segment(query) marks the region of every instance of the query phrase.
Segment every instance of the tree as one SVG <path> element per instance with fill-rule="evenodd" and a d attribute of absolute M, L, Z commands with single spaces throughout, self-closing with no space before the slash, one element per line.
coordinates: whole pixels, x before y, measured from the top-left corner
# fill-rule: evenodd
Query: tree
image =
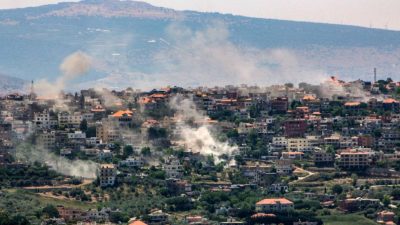
<path fill-rule="evenodd" d="M 83 119 L 80 124 L 80 129 L 82 132 L 86 132 L 88 128 L 88 124 L 86 119 Z"/>
<path fill-rule="evenodd" d="M 382 201 L 382 203 L 383 203 L 386 208 L 391 202 L 390 196 L 386 195 L 385 195 Z"/>
<path fill-rule="evenodd" d="M 392 190 L 391 195 L 392 196 L 394 200 L 400 200 L 400 189 L 398 188 L 396 188 Z"/>
<path fill-rule="evenodd" d="M 133 154 L 134 150 L 133 152 L 133 147 L 130 145 L 126 145 L 123 149 L 123 156 L 126 158 Z"/>
<path fill-rule="evenodd" d="M 17 216 L 13 216 L 10 221 L 10 224 L 15 225 L 30 225 L 30 223 L 26 217 L 19 215 L 15 215 Z"/>
<path fill-rule="evenodd" d="M 26 217 L 19 215 L 19 214 L 14 216 L 10 218 L 10 217 L 7 213 L 3 212 L 0 212 L 0 225 L 30 225 L 30 223 L 27 219 Z"/>
<path fill-rule="evenodd" d="M 141 154 L 144 156 L 150 156 L 151 154 L 151 149 L 148 147 L 143 147 L 141 150 Z"/>
<path fill-rule="evenodd" d="M 110 222 L 117 223 L 117 224 L 122 222 L 123 223 L 127 222 L 129 220 L 127 216 L 127 215 L 123 214 L 125 213 L 119 212 L 111 212 L 110 215 Z"/>
<path fill-rule="evenodd" d="M 357 174 L 353 173 L 351 176 L 352 180 L 352 185 L 355 187 L 357 184 L 358 178 Z"/>
<path fill-rule="evenodd" d="M 341 185 L 337 184 L 335 184 L 332 188 L 332 192 L 339 195 L 340 194 L 343 192 L 343 189 Z"/>
<path fill-rule="evenodd" d="M 59 217 L 59 213 L 56 207 L 52 205 L 48 205 L 42 209 L 42 214 L 48 218 L 57 218 Z"/>

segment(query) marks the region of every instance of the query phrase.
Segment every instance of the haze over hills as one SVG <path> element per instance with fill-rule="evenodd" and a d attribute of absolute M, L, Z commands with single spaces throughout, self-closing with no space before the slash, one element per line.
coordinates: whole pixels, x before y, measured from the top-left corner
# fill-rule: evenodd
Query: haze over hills
<path fill-rule="evenodd" d="M 67 56 L 79 50 L 91 56 L 93 60 L 93 67 L 90 73 L 75 80 L 80 86 L 99 85 L 111 87 L 121 87 L 130 86 L 138 88 L 167 85 L 215 85 L 247 83 L 252 84 L 271 84 L 279 82 L 318 82 L 325 77 L 336 74 L 345 79 L 372 79 L 373 68 L 378 67 L 378 78 L 394 77 L 399 79 L 400 43 L 400 32 L 348 26 L 261 19 L 213 13 L 201 13 L 189 11 L 178 11 L 157 7 L 141 2 L 110 0 L 89 0 L 76 3 L 65 3 L 31 8 L 7 10 L 0 10 L 0 73 L 28 80 L 48 79 L 53 81 L 59 74 L 59 63 Z"/>
<path fill-rule="evenodd" d="M 23 89 L 24 89 L 27 84 L 27 82 L 21 79 L 4 75 L 0 74 L 0 95 L 8 93 L 17 92 Z"/>

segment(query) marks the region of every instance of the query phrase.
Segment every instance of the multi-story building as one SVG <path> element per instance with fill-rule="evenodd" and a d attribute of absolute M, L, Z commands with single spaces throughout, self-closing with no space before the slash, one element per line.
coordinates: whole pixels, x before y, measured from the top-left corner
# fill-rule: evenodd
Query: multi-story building
<path fill-rule="evenodd" d="M 166 173 L 166 176 L 169 178 L 181 178 L 183 174 L 183 167 L 178 159 L 174 157 L 170 157 L 166 163 L 167 164 L 164 164 L 163 168 Z"/>
<path fill-rule="evenodd" d="M 111 164 L 102 164 L 100 167 L 98 177 L 99 175 L 100 185 L 101 187 L 114 186 L 115 184 L 115 183 L 117 172 L 115 165 Z"/>
<path fill-rule="evenodd" d="M 33 122 L 36 128 L 43 129 L 50 129 L 56 127 L 58 124 L 57 120 L 51 118 L 50 114 L 48 111 L 44 111 L 40 113 L 34 113 L 34 117 Z"/>
<path fill-rule="evenodd" d="M 352 169 L 360 169 L 365 168 L 370 166 L 372 161 L 372 153 L 368 151 L 364 150 L 350 149 L 352 150 L 346 150 L 341 152 L 340 155 L 339 166 L 343 168 Z"/>
<path fill-rule="evenodd" d="M 141 168 L 144 164 L 144 163 L 143 159 L 139 158 L 130 157 L 130 158 L 123 160 L 119 162 L 119 166 L 132 167 Z"/>
<path fill-rule="evenodd" d="M 315 165 L 321 167 L 325 166 L 330 167 L 334 166 L 335 158 L 335 154 L 333 153 L 322 150 L 318 150 L 314 152 L 314 161 Z"/>
<path fill-rule="evenodd" d="M 314 150 L 314 146 L 310 143 L 309 139 L 303 138 L 288 138 L 287 141 L 287 150 L 290 151 L 294 151 L 309 152 Z"/>
<path fill-rule="evenodd" d="M 288 174 L 292 173 L 293 170 L 292 165 L 292 160 L 284 159 L 279 159 L 281 160 L 276 160 L 275 164 L 276 172 L 279 174 Z"/>
<path fill-rule="evenodd" d="M 297 160 L 302 160 L 303 158 L 304 153 L 302 152 L 282 152 L 282 159 Z"/>
<path fill-rule="evenodd" d="M 56 140 L 56 132 L 54 131 L 49 131 L 45 130 L 41 132 L 38 135 L 37 139 L 37 143 L 38 145 L 47 149 L 51 149 L 55 148 Z"/>
<path fill-rule="evenodd" d="M 288 102 L 288 98 L 286 97 L 277 97 L 279 98 L 272 99 L 270 102 L 271 112 L 274 114 L 283 114 L 287 112 L 289 103 Z"/>
<path fill-rule="evenodd" d="M 70 113 L 68 112 L 61 112 L 59 113 L 58 114 L 58 122 L 59 126 L 66 126 L 79 127 L 83 119 L 82 114 L 79 112 Z"/>
<path fill-rule="evenodd" d="M 304 120 L 287 120 L 286 122 L 285 120 L 284 126 L 285 136 L 288 137 L 304 137 L 307 130 L 307 122 Z"/>
<path fill-rule="evenodd" d="M 115 121 L 107 119 L 103 119 L 101 123 L 96 124 L 96 137 L 102 141 L 102 143 L 111 143 L 119 141 L 121 138 L 121 134 L 119 126 L 115 122 Z"/>

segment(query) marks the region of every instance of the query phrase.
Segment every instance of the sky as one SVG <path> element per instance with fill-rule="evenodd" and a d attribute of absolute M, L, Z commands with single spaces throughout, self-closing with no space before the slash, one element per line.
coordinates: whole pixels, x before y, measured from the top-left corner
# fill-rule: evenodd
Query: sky
<path fill-rule="evenodd" d="M 342 24 L 396 30 L 400 30 L 400 0 L 141 0 L 156 5 L 181 10 L 192 10 L 206 12 L 217 12 L 254 17 L 290 20 Z M 66 2 L 63 0 L 0 0 L 0 8 L 17 8 L 62 2 Z M 75 0 L 66 0 L 69 1 L 77 1 Z"/>

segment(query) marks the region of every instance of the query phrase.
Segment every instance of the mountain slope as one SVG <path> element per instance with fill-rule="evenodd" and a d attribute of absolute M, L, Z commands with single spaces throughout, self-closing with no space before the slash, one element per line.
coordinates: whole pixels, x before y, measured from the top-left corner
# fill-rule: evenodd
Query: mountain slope
<path fill-rule="evenodd" d="M 312 71 L 316 70 L 331 74 L 338 73 L 348 78 L 370 78 L 373 67 L 377 67 L 380 76 L 398 76 L 398 62 L 400 62 L 400 32 L 348 26 L 275 20 L 261 19 L 211 13 L 201 13 L 189 11 L 179 11 L 153 6 L 146 3 L 112 0 L 88 0 L 78 3 L 66 3 L 32 8 L 9 10 L 0 10 L 0 42 L 5 44 L 0 45 L 0 69 L 6 73 L 26 79 L 53 79 L 59 74 L 58 65 L 64 57 L 77 50 L 85 51 L 96 59 L 97 69 L 87 76 L 80 78 L 79 82 L 88 82 L 105 78 L 112 73 L 139 77 L 131 78 L 133 87 L 137 79 L 157 79 L 172 82 L 167 76 L 183 79 L 176 72 L 187 73 L 192 66 L 182 62 L 186 57 L 172 58 L 177 54 L 198 54 L 197 48 L 207 47 L 208 43 L 219 42 L 215 46 L 224 46 L 233 52 L 240 62 L 247 59 L 249 54 L 265 57 L 271 56 L 261 56 L 266 50 L 283 49 L 291 53 L 289 57 L 278 55 L 279 60 L 292 59 L 299 68 L 295 71 L 302 70 L 301 65 Z M 224 67 L 222 72 L 216 63 L 223 63 L 221 57 L 226 57 L 222 54 L 220 58 L 202 63 L 202 68 L 209 66 L 218 68 L 214 70 L 198 70 L 199 74 L 214 72 L 213 77 L 236 72 Z M 181 84 L 201 84 L 202 78 L 193 82 Z M 258 59 L 252 60 L 251 64 L 258 64 Z M 207 58 L 206 54 L 197 57 Z M 290 81 L 290 75 L 285 77 Z M 227 83 L 232 82 L 228 77 Z M 271 62 L 273 67 L 276 62 Z M 220 78 L 220 83 L 225 82 Z M 179 69 L 176 65 L 182 65 Z"/>

